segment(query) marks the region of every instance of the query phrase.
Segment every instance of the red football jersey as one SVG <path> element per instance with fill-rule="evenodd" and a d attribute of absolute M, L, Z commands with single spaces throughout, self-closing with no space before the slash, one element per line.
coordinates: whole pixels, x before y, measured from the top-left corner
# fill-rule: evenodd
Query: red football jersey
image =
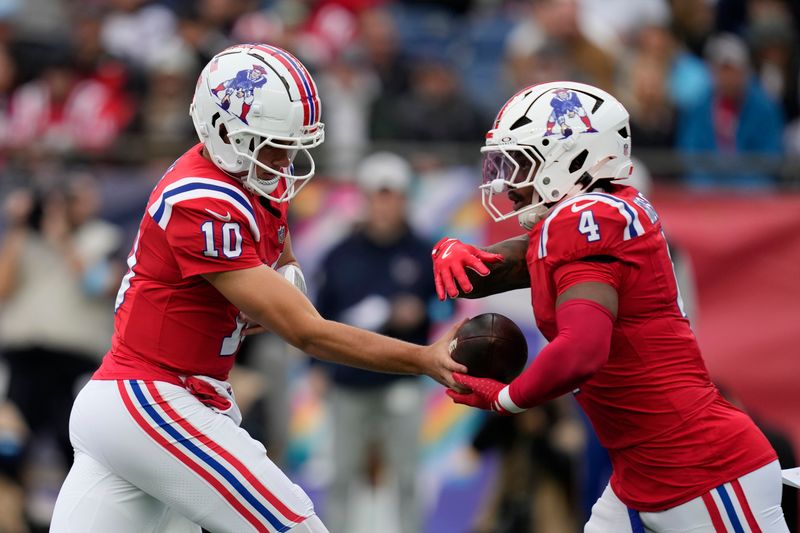
<path fill-rule="evenodd" d="M 247 191 L 239 181 L 226 175 L 201 155 L 202 145 L 197 145 L 188 151 L 171 166 L 152 192 L 128 261 L 129 270 L 123 279 L 116 301 L 115 328 L 111 347 L 93 379 L 156 379 L 177 383 L 179 375 L 205 375 L 222 380 L 226 379 L 240 345 L 244 322 L 239 319 L 239 311 L 203 278 L 202 274 L 276 264 L 283 250 L 287 232 L 287 203 L 276 204 Z"/>
<path fill-rule="evenodd" d="M 531 230 L 527 260 L 531 277 L 534 312 L 539 329 L 549 341 L 556 337 L 555 306 L 557 291 L 553 273 L 561 266 L 591 256 L 612 257 L 623 264 L 624 273 L 617 289 L 620 304 L 613 331 L 609 359 L 602 369 L 575 391 L 575 397 L 589 417 L 602 445 L 609 451 L 613 467 L 612 488 L 624 503 L 637 511 L 659 511 L 681 504 L 776 459 L 774 450 L 749 417 L 723 399 L 711 381 L 692 330 L 681 309 L 680 297 L 661 224 L 651 204 L 632 187 L 615 186 L 611 192 L 590 192 L 565 200 Z"/>

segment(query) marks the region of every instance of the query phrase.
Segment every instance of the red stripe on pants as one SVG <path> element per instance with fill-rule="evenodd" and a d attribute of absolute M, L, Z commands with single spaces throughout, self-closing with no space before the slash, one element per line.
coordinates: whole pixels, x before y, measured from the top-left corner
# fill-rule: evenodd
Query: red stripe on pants
<path fill-rule="evenodd" d="M 716 533 L 727 533 L 727 530 L 725 526 L 716 504 L 710 492 L 708 492 L 702 495 L 702 499 L 707 509 Z"/>
<path fill-rule="evenodd" d="M 761 530 L 756 521 L 740 483 L 738 479 L 731 482 L 733 488 L 744 514 L 748 524 L 753 533 L 761 533 Z"/>

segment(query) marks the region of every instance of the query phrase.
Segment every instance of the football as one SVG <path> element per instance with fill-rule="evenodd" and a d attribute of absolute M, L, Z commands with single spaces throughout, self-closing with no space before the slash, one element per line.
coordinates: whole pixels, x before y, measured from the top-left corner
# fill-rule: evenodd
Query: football
<path fill-rule="evenodd" d="M 449 347 L 453 359 L 467 366 L 469 375 L 476 377 L 486 377 L 505 383 L 509 383 L 522 372 L 527 360 L 527 342 L 520 328 L 509 317 L 496 313 L 487 313 L 476 316 L 464 323 L 457 331 Z"/>

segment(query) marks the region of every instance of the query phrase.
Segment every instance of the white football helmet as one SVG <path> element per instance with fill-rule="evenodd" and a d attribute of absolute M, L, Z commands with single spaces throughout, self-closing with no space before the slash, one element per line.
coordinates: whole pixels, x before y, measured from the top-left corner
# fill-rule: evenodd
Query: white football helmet
<path fill-rule="evenodd" d="M 224 50 L 211 59 L 200 74 L 190 108 L 190 113 L 198 136 L 207 149 L 214 164 L 221 170 L 243 181 L 246 188 L 276 202 L 291 200 L 315 173 L 315 163 L 308 150 L 321 144 L 324 139 L 324 124 L 320 121 L 321 106 L 315 83 L 302 63 L 284 50 L 265 44 L 241 44 Z M 299 152 L 307 158 L 311 168 L 305 175 L 294 175 L 293 163 L 287 168 L 273 168 L 257 160 L 259 151 L 266 146 L 288 149 L 291 162 Z M 282 177 L 286 181 L 286 188 L 275 192 Z"/>
<path fill-rule="evenodd" d="M 523 228 L 529 229 L 546 215 L 557 202 L 588 190 L 599 179 L 626 179 L 632 170 L 630 155 L 629 113 L 613 96 L 595 87 L 575 82 L 550 82 L 528 87 L 514 95 L 500 110 L 482 148 L 483 164 L 482 205 L 496 222 L 516 215 Z M 522 188 L 532 186 L 535 190 L 531 204 L 514 209 L 506 197 L 508 190 Z"/>

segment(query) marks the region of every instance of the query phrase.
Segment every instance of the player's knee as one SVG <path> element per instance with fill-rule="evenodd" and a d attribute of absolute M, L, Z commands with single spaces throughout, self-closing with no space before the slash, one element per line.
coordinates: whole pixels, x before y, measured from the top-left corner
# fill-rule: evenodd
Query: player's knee
<path fill-rule="evenodd" d="M 301 523 L 289 530 L 289 533 L 330 533 L 318 516 L 314 514 L 309 517 Z"/>

